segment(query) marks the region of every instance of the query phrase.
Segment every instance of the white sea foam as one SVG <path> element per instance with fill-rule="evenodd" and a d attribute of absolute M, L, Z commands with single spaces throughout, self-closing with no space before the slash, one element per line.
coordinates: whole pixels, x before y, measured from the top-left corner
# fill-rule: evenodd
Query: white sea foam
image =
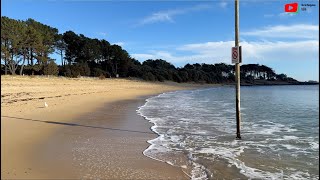
<path fill-rule="evenodd" d="M 186 165 L 182 165 L 181 168 L 186 169 L 187 169 L 187 166 Z"/>
<path fill-rule="evenodd" d="M 295 159 L 299 158 L 301 154 L 306 155 L 311 158 L 317 158 L 312 152 L 319 151 L 319 145 L 313 138 L 300 137 L 301 131 L 295 128 L 297 127 L 275 119 L 270 120 L 267 116 L 252 115 L 249 108 L 243 108 L 244 121 L 242 124 L 243 140 L 239 141 L 229 139 L 235 132 L 235 123 L 234 108 L 233 103 L 228 102 L 228 96 L 212 96 L 211 100 L 201 97 L 201 93 L 210 93 L 212 90 L 189 91 L 169 93 L 165 93 L 155 97 L 149 98 L 143 106 L 139 107 L 137 113 L 144 117 L 150 122 L 154 124 L 151 129 L 160 136 L 147 142 L 151 144 L 144 152 L 145 155 L 151 158 L 168 163 L 172 165 L 176 165 L 174 160 L 165 159 L 162 155 L 168 153 L 174 154 L 175 151 L 181 151 L 188 152 L 195 155 L 191 160 L 193 165 L 191 179 L 207 179 L 206 168 L 196 160 L 197 153 L 201 153 L 204 157 L 213 158 L 217 156 L 228 161 L 230 165 L 235 165 L 243 174 L 249 178 L 266 179 L 279 179 L 286 178 L 293 179 L 310 177 L 314 177 L 314 175 L 307 176 L 304 172 L 294 174 L 295 171 L 288 169 L 284 175 L 282 171 L 276 167 L 267 167 L 274 168 L 272 172 L 256 167 L 250 167 L 245 162 L 239 160 L 239 156 L 251 156 L 246 151 L 259 153 L 262 157 L 267 158 L 271 161 L 288 157 L 295 156 Z M 188 166 L 179 164 L 179 167 Z M 224 88 L 219 88 L 222 93 Z M 292 132 L 300 131 L 293 135 Z M 260 167 L 266 167 L 263 163 Z M 310 167 L 313 164 L 308 162 Z M 270 115 L 274 118 L 278 117 Z M 269 155 L 272 157 L 264 157 Z M 311 148 L 314 151 L 310 152 Z M 290 152 L 290 154 L 285 153 Z"/>
<path fill-rule="evenodd" d="M 169 161 L 165 162 L 170 165 L 174 166 L 174 163 Z"/>
<path fill-rule="evenodd" d="M 283 131 L 290 132 L 294 132 L 299 131 L 297 129 L 288 127 L 284 127 L 283 130 Z"/>
<path fill-rule="evenodd" d="M 296 140 L 300 138 L 296 136 L 295 136 L 283 136 L 283 139 L 286 140 Z"/>
<path fill-rule="evenodd" d="M 280 146 L 282 146 L 289 150 L 299 150 L 302 149 L 295 146 L 287 144 L 283 144 Z"/>
<path fill-rule="evenodd" d="M 319 143 L 317 142 L 311 142 L 309 143 L 311 148 L 314 150 L 319 150 Z"/>
<path fill-rule="evenodd" d="M 205 167 L 197 163 L 193 162 L 192 163 L 193 167 L 192 165 L 191 178 L 193 180 L 206 180 L 208 179 L 207 175 L 205 171 Z"/>
<path fill-rule="evenodd" d="M 245 165 L 245 163 L 241 161 L 236 158 L 238 156 L 242 153 L 245 148 L 246 147 L 240 147 L 237 149 L 230 149 L 217 147 L 216 149 L 203 149 L 198 152 L 203 153 L 209 153 L 217 155 L 219 155 L 219 158 L 223 158 L 228 160 L 228 161 L 231 165 L 235 165 L 238 169 L 239 168 L 241 173 L 250 178 L 269 179 L 278 179 L 283 175 L 280 173 L 273 173 L 262 171 L 258 169 L 250 167 Z"/>
<path fill-rule="evenodd" d="M 291 179 L 298 179 L 296 180 L 305 179 L 311 179 L 310 174 L 307 172 L 305 172 L 297 171 L 293 173 L 288 177 Z"/>

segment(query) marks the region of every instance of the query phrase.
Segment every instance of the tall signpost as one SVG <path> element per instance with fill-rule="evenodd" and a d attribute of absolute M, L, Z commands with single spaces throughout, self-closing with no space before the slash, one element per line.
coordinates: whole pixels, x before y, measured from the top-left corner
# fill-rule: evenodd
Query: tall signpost
<path fill-rule="evenodd" d="M 241 48 L 239 45 L 239 0 L 235 0 L 235 47 L 232 48 L 232 62 L 235 63 L 235 68 L 236 76 L 235 74 L 236 88 L 236 114 L 237 130 L 236 137 L 237 139 L 241 139 L 240 132 L 241 112 L 240 111 L 240 73 L 241 53 Z"/>

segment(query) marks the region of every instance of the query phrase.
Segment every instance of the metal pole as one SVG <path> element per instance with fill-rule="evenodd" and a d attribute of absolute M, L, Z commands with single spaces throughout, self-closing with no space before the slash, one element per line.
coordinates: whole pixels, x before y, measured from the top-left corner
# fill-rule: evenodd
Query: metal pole
<path fill-rule="evenodd" d="M 237 134 L 236 138 L 241 140 L 240 131 L 241 114 L 240 109 L 240 64 L 238 61 L 235 65 L 236 77 L 235 75 L 236 85 L 236 112 L 237 130 Z M 235 0 L 235 47 L 239 47 L 239 0 Z M 238 53 L 239 55 L 239 52 Z"/>

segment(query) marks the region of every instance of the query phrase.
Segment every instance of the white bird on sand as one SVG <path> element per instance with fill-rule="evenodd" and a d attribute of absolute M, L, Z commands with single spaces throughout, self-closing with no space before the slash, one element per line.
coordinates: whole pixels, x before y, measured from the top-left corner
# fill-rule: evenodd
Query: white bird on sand
<path fill-rule="evenodd" d="M 48 106 L 48 105 L 45 101 L 44 105 L 46 109 Z"/>

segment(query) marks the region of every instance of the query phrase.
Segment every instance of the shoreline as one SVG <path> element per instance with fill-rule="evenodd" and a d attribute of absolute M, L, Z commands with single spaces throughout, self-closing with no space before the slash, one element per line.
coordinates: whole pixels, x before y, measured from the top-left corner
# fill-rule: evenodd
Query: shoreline
<path fill-rule="evenodd" d="M 38 158 L 39 154 L 34 154 L 30 159 L 43 161 L 44 159 L 52 164 L 65 164 L 65 168 L 74 170 L 76 178 L 113 179 L 189 179 L 180 168 L 150 158 L 144 155 L 143 151 L 151 145 L 146 141 L 156 138 L 158 135 L 151 130 L 152 123 L 151 123 L 136 113 L 137 108 L 145 103 L 145 99 L 154 95 L 148 97 L 144 96 L 133 99 L 108 103 L 96 110 L 82 115 L 78 117 L 73 121 L 74 127 L 63 126 L 56 132 L 49 137 L 49 141 L 40 143 L 37 148 L 43 152 L 47 152 L 41 155 L 46 158 Z M 72 157 L 72 161 L 66 161 L 66 156 Z M 59 150 L 52 150 L 59 145 Z M 59 159 L 55 157 L 64 157 Z M 90 122 L 87 120 L 91 117 Z M 68 134 L 67 138 L 64 134 Z"/>
<path fill-rule="evenodd" d="M 106 105 L 125 100 L 135 99 L 142 96 L 150 96 L 170 91 L 204 88 L 209 86 L 194 85 L 190 84 L 164 83 L 151 83 L 125 80 L 121 79 L 111 80 L 99 80 L 48 78 L 10 77 L 1 77 L 1 95 L 2 100 L 1 109 L 2 113 L 1 120 L 1 163 L 2 167 L 1 172 L 1 178 L 24 178 L 39 179 L 55 177 L 57 179 L 74 178 L 78 175 L 66 170 L 69 168 L 60 163 L 52 163 L 34 164 L 31 154 L 41 155 L 48 152 L 54 154 L 49 148 L 44 151 L 39 150 L 39 144 L 52 140 L 52 135 L 62 129 L 60 125 L 65 125 L 71 128 L 77 125 L 74 122 L 77 118 L 94 111 Z M 72 157 L 69 156 L 65 157 L 60 154 L 56 158 L 64 159 L 68 162 L 72 161 Z M 141 151 L 140 155 L 153 162 L 153 160 L 141 154 L 147 147 Z M 44 100 L 50 106 L 47 108 L 43 107 Z M 65 134 L 65 138 L 61 139 L 68 139 L 71 134 Z M 153 133 L 150 129 L 151 124 L 147 129 Z M 164 163 L 163 163 L 167 167 L 172 167 Z M 43 124 L 38 122 L 43 120 Z M 162 172 L 160 167 L 159 172 Z M 148 145 L 146 141 L 144 143 Z"/>
<path fill-rule="evenodd" d="M 143 150 L 142 154 L 144 156 L 155 161 L 163 163 L 176 168 L 180 169 L 180 170 L 188 179 L 192 179 L 191 172 L 191 168 L 187 166 L 187 163 L 185 166 L 181 166 L 174 164 L 171 162 L 156 158 L 151 156 L 145 153 L 154 145 L 151 141 L 155 140 L 161 136 L 161 135 L 152 128 L 156 126 L 153 122 L 152 122 L 145 116 L 139 112 L 142 106 L 144 106 L 149 98 L 151 98 L 156 97 L 162 94 L 169 93 L 173 93 L 178 91 L 168 91 L 170 92 L 166 92 L 149 96 L 144 96 L 139 98 L 145 98 L 143 105 L 137 107 L 136 114 L 143 119 L 148 122 L 150 131 L 155 134 L 155 137 L 151 139 L 149 139 L 145 142 L 149 145 Z M 183 156 L 182 158 L 186 163 L 188 160 L 188 158 Z M 185 90 L 177 90 L 180 91 L 187 91 Z M 193 89 L 188 89 L 191 90 Z"/>

